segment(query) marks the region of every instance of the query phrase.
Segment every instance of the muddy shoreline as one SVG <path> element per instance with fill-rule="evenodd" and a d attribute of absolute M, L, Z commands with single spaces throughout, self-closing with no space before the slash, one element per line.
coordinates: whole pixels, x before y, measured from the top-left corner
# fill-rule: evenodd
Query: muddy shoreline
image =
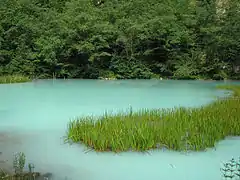
<path fill-rule="evenodd" d="M 11 176 L 11 178 L 17 178 L 20 176 L 27 177 L 25 178 L 32 176 L 36 177 L 36 180 L 42 180 L 46 178 L 51 179 L 52 175 L 51 173 L 40 174 L 40 172 L 29 173 L 26 168 L 27 165 L 25 164 L 24 172 L 20 175 L 16 175 L 14 172 L 13 163 L 13 153 L 18 150 L 13 148 L 10 153 L 9 151 L 9 147 L 14 147 L 14 145 L 18 146 L 21 145 L 21 138 L 23 138 L 21 135 L 13 133 L 0 131 L 0 174 L 3 173 L 3 174 Z"/>
<path fill-rule="evenodd" d="M 20 137 L 9 132 L 0 131 L 0 167 L 3 171 L 7 173 L 11 173 L 13 170 L 12 163 L 13 157 L 13 153 L 12 153 L 7 150 L 8 148 L 8 146 L 16 145 L 21 143 Z"/>

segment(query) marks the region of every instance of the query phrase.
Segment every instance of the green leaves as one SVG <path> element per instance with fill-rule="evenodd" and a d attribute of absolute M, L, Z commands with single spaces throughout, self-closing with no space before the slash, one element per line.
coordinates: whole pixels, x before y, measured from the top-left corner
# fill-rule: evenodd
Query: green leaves
<path fill-rule="evenodd" d="M 23 171 L 23 167 L 24 169 L 26 157 L 24 153 L 20 152 L 19 153 L 15 153 L 14 155 L 13 166 L 16 174 L 17 173 L 22 173 Z"/>
<path fill-rule="evenodd" d="M 239 39 L 240 35 L 239 2 L 234 0 L 224 6 L 225 13 L 220 16 L 218 12 L 219 8 L 213 0 L 208 1 L 182 0 L 169 0 L 165 1 L 151 0 L 147 2 L 142 0 L 134 0 L 130 1 L 120 0 L 95 1 L 91 0 L 82 1 L 74 0 L 54 0 L 50 1 L 42 0 L 2 0 L 0 6 L 0 69 L 2 74 L 7 68 L 9 72 L 32 74 L 38 76 L 42 73 L 50 77 L 54 73 L 67 74 L 67 77 L 97 77 L 101 71 L 111 71 L 117 76 L 123 78 L 147 78 L 159 76 L 172 76 L 182 78 L 184 72 L 189 71 L 187 77 L 195 78 L 202 76 L 209 78 L 227 78 L 236 76 L 235 70 L 238 62 L 240 47 Z M 204 54 L 205 59 L 203 64 L 201 56 L 191 57 L 195 54 Z M 71 65 L 67 68 L 57 65 L 60 63 Z M 233 66 L 234 68 L 220 69 L 223 64 L 228 67 Z"/>

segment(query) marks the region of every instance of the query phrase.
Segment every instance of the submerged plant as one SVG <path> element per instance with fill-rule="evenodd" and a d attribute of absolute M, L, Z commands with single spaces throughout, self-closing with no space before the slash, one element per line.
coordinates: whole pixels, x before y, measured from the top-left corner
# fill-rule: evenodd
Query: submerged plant
<path fill-rule="evenodd" d="M 15 153 L 14 155 L 13 166 L 16 174 L 17 173 L 22 173 L 23 171 L 23 169 L 25 165 L 25 160 L 26 158 L 24 153 L 22 152 L 18 152 L 20 153 Z"/>
<path fill-rule="evenodd" d="M 236 164 L 235 175 L 239 180 L 240 178 L 240 156 L 237 162 L 236 160 Z"/>
<path fill-rule="evenodd" d="M 224 163 L 223 164 L 223 168 L 220 169 L 222 173 L 222 177 L 227 180 L 233 179 L 234 180 L 239 180 L 240 178 L 240 158 L 237 160 L 233 158 L 228 162 Z"/>
<path fill-rule="evenodd" d="M 34 172 L 34 168 L 35 168 L 34 164 L 30 163 L 28 165 L 29 172 L 32 173 Z"/>
<path fill-rule="evenodd" d="M 0 169 L 0 179 L 4 179 L 6 176 L 7 175 L 1 167 Z M 0 161 L 0 163 L 4 163 L 6 161 Z M 3 152 L 0 152 L 0 156 L 2 153 Z"/>

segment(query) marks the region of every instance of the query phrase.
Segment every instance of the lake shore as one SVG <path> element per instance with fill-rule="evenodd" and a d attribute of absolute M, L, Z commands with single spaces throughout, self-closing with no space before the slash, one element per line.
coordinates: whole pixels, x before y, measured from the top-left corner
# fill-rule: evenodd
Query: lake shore
<path fill-rule="evenodd" d="M 16 175 L 13 165 L 13 152 L 9 152 L 8 147 L 8 146 L 12 147 L 13 145 L 17 145 L 21 144 L 21 138 L 24 138 L 18 134 L 10 134 L 10 132 L 0 132 L 0 148 L 1 146 L 0 153 L 0 179 L 2 178 L 6 180 L 10 179 L 13 180 L 18 179 L 21 177 L 28 179 L 33 177 L 37 179 L 35 180 L 43 180 L 47 178 L 50 178 L 51 180 L 52 174 L 53 173 L 44 173 L 36 172 L 32 171 L 32 172 L 27 169 L 28 166 L 27 163 L 25 165 L 22 173 L 17 173 Z"/>
<path fill-rule="evenodd" d="M 18 144 L 21 143 L 19 136 L 15 136 L 11 134 L 9 133 L 11 132 L 1 131 L 0 132 L 0 148 L 1 146 L 0 153 L 0 169 L 7 173 L 11 173 L 13 171 L 12 162 L 12 157 L 11 153 L 6 150 L 5 149 L 6 146 L 14 144 Z"/>

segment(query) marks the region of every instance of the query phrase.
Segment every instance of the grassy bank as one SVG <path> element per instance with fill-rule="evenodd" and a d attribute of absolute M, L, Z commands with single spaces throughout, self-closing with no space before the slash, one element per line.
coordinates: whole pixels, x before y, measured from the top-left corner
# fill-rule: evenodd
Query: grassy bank
<path fill-rule="evenodd" d="M 20 83 L 32 81 L 31 80 L 29 77 L 20 75 L 7 75 L 5 76 L 0 76 L 0 84 L 4 84 L 15 83 Z"/>
<path fill-rule="evenodd" d="M 240 136 L 240 86 L 221 86 L 217 88 L 232 90 L 233 92 L 232 96 L 220 99 L 208 105 L 197 108 L 179 108 L 155 110 L 149 110 L 145 109 L 137 112 L 132 112 L 131 110 L 127 113 L 119 113 L 115 115 L 110 115 L 106 114 L 98 118 L 88 117 L 80 117 L 79 119 L 72 121 L 68 124 L 67 140 L 76 143 L 83 143 L 89 147 L 97 151 L 112 151 L 117 152 L 133 150 L 134 151 L 144 151 L 157 148 L 166 148 L 179 151 L 188 150 L 200 151 L 210 147 L 214 147 L 215 143 L 223 139 L 227 136 Z"/>
<path fill-rule="evenodd" d="M 21 153 L 15 153 L 14 156 L 13 167 L 10 169 L 14 169 L 14 171 L 11 170 L 4 165 L 5 161 L 0 162 L 0 179 L 3 180 L 35 180 L 42 176 L 40 174 L 39 172 L 33 172 L 34 168 L 34 165 L 32 164 L 28 164 L 28 172 L 25 172 L 24 170 L 25 162 L 26 158 L 24 153 L 20 152 Z M 0 153 L 1 155 L 1 151 Z"/>

